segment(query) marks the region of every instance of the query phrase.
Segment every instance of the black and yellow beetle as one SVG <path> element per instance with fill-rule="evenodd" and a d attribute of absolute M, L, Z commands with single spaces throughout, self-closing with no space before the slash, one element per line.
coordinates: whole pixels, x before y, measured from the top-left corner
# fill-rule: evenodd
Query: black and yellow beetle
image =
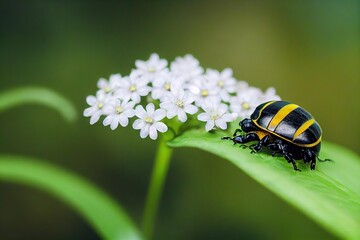
<path fill-rule="evenodd" d="M 250 118 L 242 120 L 239 124 L 241 128 L 236 130 L 233 135 L 233 138 L 229 137 L 224 137 L 221 139 L 230 139 L 236 144 L 242 144 L 254 141 L 258 141 L 258 143 L 250 146 L 252 153 L 261 151 L 264 145 L 273 151 L 272 156 L 279 154 L 285 157 L 286 160 L 293 165 L 294 169 L 300 171 L 296 165 L 295 160 L 302 160 L 306 163 L 310 163 L 310 169 L 314 171 L 316 164 L 316 158 L 320 161 L 329 161 L 329 159 L 321 160 L 318 157 L 321 146 L 322 131 L 320 126 L 311 115 L 307 111 L 295 104 L 284 101 L 271 101 L 259 105 L 252 114 Z M 236 135 L 242 131 L 246 133 L 242 135 Z"/>

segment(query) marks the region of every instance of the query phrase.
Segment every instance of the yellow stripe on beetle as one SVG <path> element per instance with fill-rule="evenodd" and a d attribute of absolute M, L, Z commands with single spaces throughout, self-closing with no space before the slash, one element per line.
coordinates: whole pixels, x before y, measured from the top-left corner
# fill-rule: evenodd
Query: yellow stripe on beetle
<path fill-rule="evenodd" d="M 298 105 L 294 104 L 288 104 L 279 110 L 272 119 L 269 124 L 267 128 L 268 130 L 272 131 L 276 130 L 275 129 L 284 118 L 290 113 L 294 110 L 299 107 Z"/>
<path fill-rule="evenodd" d="M 293 139 L 293 141 L 301 134 L 309 128 L 315 121 L 313 118 L 308 120 L 299 127 L 294 134 L 292 141 Z"/>
<path fill-rule="evenodd" d="M 254 121 L 258 120 L 261 116 L 262 111 L 268 106 L 274 103 L 275 102 L 277 101 L 271 101 L 269 102 L 262 107 L 259 111 L 259 114 L 257 118 L 252 121 Z"/>

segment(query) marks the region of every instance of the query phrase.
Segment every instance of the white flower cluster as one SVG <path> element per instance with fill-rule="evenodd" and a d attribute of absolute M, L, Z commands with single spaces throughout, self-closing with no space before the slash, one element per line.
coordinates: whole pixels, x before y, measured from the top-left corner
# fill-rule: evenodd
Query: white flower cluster
<path fill-rule="evenodd" d="M 276 94 L 274 88 L 269 88 L 264 94 L 260 89 L 250 86 L 244 81 L 237 81 L 234 77 L 231 69 L 227 68 L 220 72 L 213 69 L 204 69 L 199 65 L 199 61 L 189 54 L 182 57 L 178 57 L 168 66 L 167 60 L 159 58 L 158 54 L 152 54 L 147 61 L 136 60 L 136 68 L 132 70 L 129 76 L 122 76 L 118 74 L 111 75 L 109 80 L 101 78 L 97 84 L 99 89 L 95 96 L 88 96 L 85 101 L 91 106 L 84 110 L 84 116 L 90 117 L 90 125 L 95 123 L 104 115 L 103 126 L 109 126 L 114 131 L 119 125 L 126 127 L 129 123 L 129 119 L 134 117 L 138 118 L 133 122 L 133 128 L 140 130 L 141 138 L 149 137 L 154 140 L 158 138 L 158 132 L 165 133 L 168 129 L 169 119 L 176 118 L 182 123 L 187 122 L 189 117 L 196 118 L 200 121 L 205 122 L 205 130 L 209 131 L 215 128 L 226 129 L 227 123 L 233 121 L 238 117 L 242 118 L 249 117 L 257 105 L 263 102 L 281 99 Z M 147 104 L 144 108 L 142 103 Z"/>

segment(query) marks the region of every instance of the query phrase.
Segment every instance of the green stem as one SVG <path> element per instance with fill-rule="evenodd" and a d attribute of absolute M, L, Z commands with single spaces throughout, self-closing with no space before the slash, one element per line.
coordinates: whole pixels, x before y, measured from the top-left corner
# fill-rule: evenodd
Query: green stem
<path fill-rule="evenodd" d="M 150 183 L 146 201 L 142 224 L 143 232 L 147 239 L 151 239 L 153 234 L 154 227 L 156 215 L 164 184 L 169 165 L 170 160 L 172 153 L 172 149 L 167 146 L 165 137 L 161 137 L 158 146 Z"/>

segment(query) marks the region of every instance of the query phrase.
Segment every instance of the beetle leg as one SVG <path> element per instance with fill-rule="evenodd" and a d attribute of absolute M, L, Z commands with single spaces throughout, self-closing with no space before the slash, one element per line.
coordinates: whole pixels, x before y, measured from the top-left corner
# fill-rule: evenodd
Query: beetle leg
<path fill-rule="evenodd" d="M 318 157 L 316 157 L 319 162 L 327 162 L 327 161 L 331 162 L 334 160 L 328 159 L 321 159 Z"/>
<path fill-rule="evenodd" d="M 274 158 L 276 154 L 280 154 L 283 155 L 284 153 L 283 144 L 281 140 L 277 139 L 272 143 L 268 144 L 267 146 L 270 150 L 274 150 L 273 151 L 271 155 L 272 155 Z"/>
<path fill-rule="evenodd" d="M 234 138 L 237 134 L 238 135 L 239 132 L 244 132 L 240 129 L 236 129 L 234 133 L 233 134 Z"/>
<path fill-rule="evenodd" d="M 259 140 L 258 136 L 254 133 L 246 133 L 248 134 L 236 136 L 232 138 L 230 137 L 223 137 L 220 139 L 225 140 L 232 140 L 234 144 L 240 144 L 240 147 L 245 148 L 247 148 L 247 146 L 243 144 L 250 142 Z"/>
<path fill-rule="evenodd" d="M 310 149 L 306 149 L 303 154 L 303 159 L 305 163 L 310 163 L 310 169 L 313 170 L 315 169 L 316 163 L 316 154 L 312 151 Z"/>
<path fill-rule="evenodd" d="M 225 136 L 220 139 L 222 140 L 229 140 L 233 141 L 234 146 L 237 142 L 235 141 L 235 137 L 233 138 L 226 136 Z"/>
<path fill-rule="evenodd" d="M 269 145 L 270 141 L 270 139 L 269 135 L 267 135 L 261 139 L 258 143 L 250 147 L 252 149 L 251 153 L 253 153 L 261 151 L 263 146 L 265 146 Z"/>
<path fill-rule="evenodd" d="M 250 142 L 259 140 L 258 136 L 254 133 L 248 133 L 244 135 L 235 136 L 233 139 L 234 142 L 240 144 L 242 144 Z"/>
<path fill-rule="evenodd" d="M 220 139 L 222 140 L 232 140 L 232 138 L 227 136 L 225 136 Z"/>
<path fill-rule="evenodd" d="M 273 151 L 271 155 L 273 156 L 271 157 L 275 157 L 276 154 L 280 154 L 282 152 L 278 151 Z"/>
<path fill-rule="evenodd" d="M 289 153 L 286 153 L 284 156 L 287 161 L 293 165 L 294 170 L 298 171 L 302 171 L 299 169 L 298 169 L 294 159 L 292 157 Z"/>

